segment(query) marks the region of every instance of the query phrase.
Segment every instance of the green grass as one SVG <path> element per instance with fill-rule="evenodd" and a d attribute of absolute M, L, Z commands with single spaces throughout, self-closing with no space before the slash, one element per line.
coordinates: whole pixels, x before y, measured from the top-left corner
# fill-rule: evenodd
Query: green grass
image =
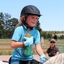
<path fill-rule="evenodd" d="M 62 53 L 63 53 L 64 48 L 63 50 L 64 43 L 64 39 L 59 39 L 57 42 L 56 46 L 59 48 L 61 54 Z"/>
<path fill-rule="evenodd" d="M 11 40 L 12 39 L 0 39 L 0 44 L 10 44 Z"/>
<path fill-rule="evenodd" d="M 0 53 L 0 55 L 11 55 L 13 51 L 11 50 L 1 50 Z"/>
<path fill-rule="evenodd" d="M 11 39 L 0 39 L 0 48 L 7 48 L 5 47 L 9 48 L 10 46 Z M 63 51 L 64 53 L 64 39 L 58 39 L 56 43 L 56 45 L 59 49 L 61 54 Z M 42 48 L 44 51 L 45 52 L 47 51 L 45 50 L 49 47 L 50 43 L 49 45 L 49 39 L 45 39 L 43 44 L 41 44 Z M 0 50 L 0 55 L 11 55 L 13 50 Z M 35 50 L 32 51 L 34 52 L 32 53 L 37 54 Z"/>

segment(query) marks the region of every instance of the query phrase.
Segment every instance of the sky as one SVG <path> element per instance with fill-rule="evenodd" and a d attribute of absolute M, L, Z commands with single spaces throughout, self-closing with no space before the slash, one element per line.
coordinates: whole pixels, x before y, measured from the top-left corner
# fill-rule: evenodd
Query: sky
<path fill-rule="evenodd" d="M 41 29 L 44 31 L 64 31 L 64 0 L 0 0 L 0 12 L 7 13 L 9 13 L 13 19 L 14 18 L 20 19 L 20 13 L 23 7 L 27 5 L 33 5 L 37 7 L 40 11 L 40 12 L 42 15 L 39 19 Z"/>

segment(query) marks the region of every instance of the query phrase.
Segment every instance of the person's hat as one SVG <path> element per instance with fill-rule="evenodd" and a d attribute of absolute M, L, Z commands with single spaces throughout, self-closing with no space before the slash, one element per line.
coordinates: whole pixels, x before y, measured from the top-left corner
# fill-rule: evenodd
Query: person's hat
<path fill-rule="evenodd" d="M 55 42 L 56 44 L 56 40 L 55 39 L 51 39 L 50 42 Z"/>

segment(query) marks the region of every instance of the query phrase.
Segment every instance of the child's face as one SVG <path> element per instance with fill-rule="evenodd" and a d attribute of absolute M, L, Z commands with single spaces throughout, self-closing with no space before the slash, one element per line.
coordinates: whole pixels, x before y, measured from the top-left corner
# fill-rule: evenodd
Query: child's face
<path fill-rule="evenodd" d="M 31 27 L 37 26 L 35 25 L 37 24 L 39 17 L 37 15 L 29 15 L 27 18 L 26 23 Z"/>

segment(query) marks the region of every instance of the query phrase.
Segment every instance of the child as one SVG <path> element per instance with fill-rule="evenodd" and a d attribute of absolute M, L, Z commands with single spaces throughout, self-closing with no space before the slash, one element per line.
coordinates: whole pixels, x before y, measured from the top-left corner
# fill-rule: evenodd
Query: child
<path fill-rule="evenodd" d="M 29 6 L 25 6 L 22 10 L 20 16 L 20 21 L 17 25 L 12 37 L 11 46 L 13 49 L 14 47 L 14 51 L 11 58 L 11 64 L 20 64 L 18 63 L 24 64 L 28 64 L 30 61 L 30 64 L 34 64 L 36 61 L 36 64 L 39 62 L 35 60 L 34 61 L 33 55 L 27 56 L 27 58 L 24 54 L 25 50 L 24 52 L 24 47 L 27 46 L 32 46 L 30 45 L 35 44 L 35 47 L 37 52 L 40 57 L 41 62 L 44 63 L 46 60 L 46 56 L 44 54 L 40 45 L 40 34 L 38 30 L 36 29 L 35 28 L 36 25 L 40 16 L 41 16 L 40 12 L 38 8 L 32 5 L 27 5 Z M 24 36 L 28 33 L 32 36 L 29 38 Z"/>

